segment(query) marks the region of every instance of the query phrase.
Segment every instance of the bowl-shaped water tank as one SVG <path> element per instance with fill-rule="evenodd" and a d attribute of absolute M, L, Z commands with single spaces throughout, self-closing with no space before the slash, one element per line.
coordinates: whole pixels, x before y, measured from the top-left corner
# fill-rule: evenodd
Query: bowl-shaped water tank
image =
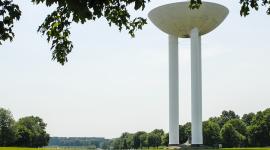
<path fill-rule="evenodd" d="M 168 34 L 184 38 L 189 38 L 191 30 L 195 27 L 199 29 L 200 35 L 205 34 L 213 30 L 225 19 L 229 12 L 227 8 L 219 4 L 208 2 L 203 2 L 199 9 L 189 9 L 189 2 L 176 2 L 178 3 L 167 4 L 156 8 L 150 11 L 148 15 L 150 19 L 159 29 Z"/>

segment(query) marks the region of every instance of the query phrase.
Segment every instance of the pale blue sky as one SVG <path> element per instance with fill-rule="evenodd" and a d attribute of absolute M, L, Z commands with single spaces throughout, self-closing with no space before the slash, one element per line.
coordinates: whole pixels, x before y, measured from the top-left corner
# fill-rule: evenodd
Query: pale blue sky
<path fill-rule="evenodd" d="M 72 24 L 72 38 L 74 45 L 73 53 L 69 55 L 69 62 L 64 66 L 51 61 L 50 45 L 46 41 L 45 37 L 36 32 L 37 28 L 50 11 L 46 7 L 33 5 L 28 1 L 15 0 L 20 6 L 23 12 L 21 20 L 15 24 L 16 39 L 11 43 L 7 42 L 0 46 L 0 66 L 1 70 L 0 81 L 0 106 L 11 110 L 16 119 L 29 115 L 41 116 L 48 125 L 47 130 L 52 136 L 100 136 L 109 138 L 119 136 L 123 131 L 134 132 L 141 130 L 150 131 L 156 128 L 161 128 L 168 131 L 168 64 L 167 35 L 159 31 L 150 21 L 133 39 L 125 32 L 119 33 L 116 27 L 109 27 L 104 19 L 82 25 Z M 250 112 L 255 112 L 270 107 L 270 53 L 269 34 L 270 20 L 263 9 L 245 18 L 240 17 L 239 12 L 240 6 L 237 0 L 210 0 L 227 6 L 230 10 L 229 16 L 216 30 L 202 37 L 203 93 L 203 119 L 219 115 L 222 110 L 233 110 L 240 115 Z M 190 44 L 188 39 L 179 39 L 180 79 L 180 124 L 190 121 Z M 134 13 L 134 15 L 141 15 L 145 17 L 150 10 L 160 5 L 177 1 L 175 0 L 152 0 L 142 13 Z"/>

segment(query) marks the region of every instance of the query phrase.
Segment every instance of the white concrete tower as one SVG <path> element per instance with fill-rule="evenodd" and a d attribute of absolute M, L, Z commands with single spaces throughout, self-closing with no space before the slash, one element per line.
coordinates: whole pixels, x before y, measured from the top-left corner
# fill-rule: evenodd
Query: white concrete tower
<path fill-rule="evenodd" d="M 173 35 L 169 35 L 169 134 L 169 143 L 172 145 L 177 146 L 179 143 L 179 131 L 178 127 L 179 123 L 179 95 L 178 92 L 179 94 L 178 86 L 179 88 L 178 81 L 178 37 L 177 37 Z"/>
<path fill-rule="evenodd" d="M 195 29 L 192 29 L 190 34 L 191 42 L 191 112 L 191 118 L 192 126 L 191 130 L 192 132 L 191 138 L 192 136 L 192 144 L 195 145 L 199 145 L 203 144 L 202 125 L 202 81 L 201 60 L 201 37 L 200 37 L 198 28 L 193 28 Z"/>
<path fill-rule="evenodd" d="M 208 2 L 204 2 L 199 9 L 190 10 L 189 6 L 189 2 L 179 2 L 161 6 L 154 9 L 150 11 L 149 16 L 150 20 L 161 30 L 169 35 L 169 145 L 174 146 L 179 146 L 179 105 L 178 82 L 178 38 L 191 38 L 191 105 L 192 113 L 191 117 L 192 123 L 192 146 L 199 146 L 203 144 L 202 123 L 202 81 L 201 58 L 201 36 L 213 30 L 225 19 L 229 12 L 227 8 L 221 5 L 214 3 Z"/>

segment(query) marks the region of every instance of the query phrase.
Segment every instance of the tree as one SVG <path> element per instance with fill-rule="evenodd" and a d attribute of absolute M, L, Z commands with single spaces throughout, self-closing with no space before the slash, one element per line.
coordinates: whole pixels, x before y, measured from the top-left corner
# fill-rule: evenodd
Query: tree
<path fill-rule="evenodd" d="M 110 149 L 110 146 L 112 142 L 112 140 L 105 139 L 102 143 L 101 141 L 101 149 Z"/>
<path fill-rule="evenodd" d="M 233 120 L 229 120 L 228 123 L 232 124 L 236 131 L 237 131 L 241 134 L 245 136 L 247 135 L 247 129 L 246 125 L 242 120 L 238 119 L 231 119 Z"/>
<path fill-rule="evenodd" d="M 238 119 L 231 119 L 233 120 L 229 120 L 227 123 L 233 124 L 232 125 L 236 131 L 240 134 L 241 134 L 242 140 L 240 141 L 240 145 L 242 146 L 246 146 L 248 145 L 247 136 L 247 127 L 246 125 L 242 120 Z"/>
<path fill-rule="evenodd" d="M 140 146 L 141 150 L 143 147 L 147 147 L 148 145 L 148 141 L 147 140 L 148 134 L 145 132 L 139 136 L 140 142 Z"/>
<path fill-rule="evenodd" d="M 148 144 L 150 147 L 157 147 L 158 148 L 161 144 L 161 137 L 159 135 L 152 132 L 150 133 L 149 134 L 147 138 Z"/>
<path fill-rule="evenodd" d="M 266 12 L 269 16 L 270 12 L 270 0 L 240 0 L 241 7 L 240 11 L 240 15 L 242 16 L 246 16 L 249 15 L 251 9 L 255 10 L 259 10 L 259 6 L 261 5 L 262 6 L 268 7 L 267 11 Z M 202 3 L 202 0 L 189 0 L 191 1 L 190 8 L 199 8 Z"/>
<path fill-rule="evenodd" d="M 113 147 L 113 149 L 121 149 L 121 139 L 120 138 L 117 138 L 113 139 L 112 145 Z"/>
<path fill-rule="evenodd" d="M 224 147 L 239 147 L 241 143 L 241 142 L 245 140 L 244 136 L 242 136 L 239 132 L 238 133 L 235 129 L 232 124 L 227 122 L 222 128 L 220 132 L 221 140 L 222 138 L 222 143 Z"/>
<path fill-rule="evenodd" d="M 162 138 L 162 145 L 164 146 L 168 146 L 169 144 L 169 133 L 167 133 L 163 135 Z"/>
<path fill-rule="evenodd" d="M 123 144 L 122 148 L 124 149 L 128 149 L 127 140 L 125 139 L 123 139 Z"/>
<path fill-rule="evenodd" d="M 181 144 L 185 143 L 188 139 L 189 135 L 187 134 L 185 133 L 187 133 L 186 129 L 187 131 L 186 127 L 188 126 L 183 125 L 179 125 L 179 143 Z"/>
<path fill-rule="evenodd" d="M 252 122 L 252 123 L 248 128 L 249 139 L 248 140 L 250 145 L 255 146 L 268 146 L 270 143 L 270 128 L 269 124 L 270 118 L 270 114 L 267 110 L 263 112 L 260 112 L 262 111 L 257 112 L 255 118 Z"/>
<path fill-rule="evenodd" d="M 132 18 L 128 9 L 126 8 L 129 6 L 133 6 L 133 10 L 139 11 L 140 10 L 144 10 L 146 3 L 151 0 L 85 0 L 81 1 L 75 0 L 30 0 L 37 5 L 42 3 L 49 7 L 56 6 L 55 10 L 45 18 L 44 22 L 39 26 L 38 31 L 47 36 L 47 41 L 51 43 L 52 56 L 52 60 L 56 60 L 58 62 L 63 65 L 68 61 L 67 56 L 72 50 L 73 46 L 72 41 L 69 40 L 70 34 L 71 34 L 69 29 L 72 22 L 84 24 L 83 23 L 90 20 L 96 20 L 104 16 L 110 26 L 113 24 L 117 26 L 121 32 L 122 28 L 127 29 L 129 33 L 133 38 L 135 35 L 135 31 L 142 28 L 147 22 L 145 18 L 140 17 Z M 13 3 L 13 0 L 0 0 L 0 16 L 3 18 L 0 22 L 0 46 L 2 42 L 8 40 L 12 41 L 15 35 L 13 31 L 14 21 L 19 20 L 21 15 L 21 12 L 18 5 Z M 250 13 L 250 9 L 258 10 L 260 5 L 268 7 L 267 14 L 270 14 L 270 0 L 240 0 L 241 7 L 240 14 L 246 16 Z M 201 0 L 190 0 L 190 9 L 198 9 L 202 3 Z"/>
<path fill-rule="evenodd" d="M 126 137 L 127 145 L 128 149 L 132 149 L 134 147 L 133 138 L 134 135 L 129 133 Z"/>
<path fill-rule="evenodd" d="M 133 148 L 134 144 L 133 143 L 133 134 L 127 133 L 129 132 L 125 132 L 120 136 L 119 140 L 120 138 L 120 148 L 118 149 L 129 149 Z"/>
<path fill-rule="evenodd" d="M 270 108 L 269 108 L 263 111 L 264 117 L 264 119 L 266 123 L 268 131 L 268 139 L 267 137 L 268 141 L 267 145 L 269 146 L 270 144 Z"/>
<path fill-rule="evenodd" d="M 250 113 L 248 114 L 244 114 L 242 118 L 242 120 L 247 126 L 251 125 L 254 118 L 255 118 L 255 114 L 254 113 Z"/>
<path fill-rule="evenodd" d="M 191 122 L 187 122 L 187 123 L 183 125 L 183 131 L 184 133 L 181 138 L 181 134 L 180 136 L 180 139 L 183 137 L 183 142 L 186 142 L 187 140 L 191 140 L 192 136 L 191 138 Z"/>
<path fill-rule="evenodd" d="M 133 137 L 134 148 L 136 149 L 141 148 L 144 146 L 147 146 L 147 133 L 143 131 L 139 131 L 135 133 Z"/>
<path fill-rule="evenodd" d="M 228 111 L 222 111 L 222 113 L 219 118 L 220 118 L 219 123 L 220 127 L 221 127 L 228 121 L 233 119 L 237 119 L 241 118 L 237 115 L 236 115 L 234 111 L 230 110 Z"/>
<path fill-rule="evenodd" d="M 148 141 L 148 145 L 153 147 L 157 147 L 158 148 L 162 143 L 162 136 L 164 135 L 164 131 L 161 129 L 156 129 L 154 130 L 148 134 L 147 141 Z"/>
<path fill-rule="evenodd" d="M 10 145 L 14 144 L 15 138 L 15 122 L 12 115 L 10 111 L 3 108 L 0 108 L 0 146 L 12 146 Z"/>
<path fill-rule="evenodd" d="M 220 127 L 221 128 L 223 126 L 220 126 L 221 122 L 222 122 L 220 117 L 211 117 L 210 116 L 209 121 L 211 121 L 218 124 Z"/>
<path fill-rule="evenodd" d="M 145 0 L 83 0 L 85 1 L 69 0 L 65 1 L 59 0 L 30 0 L 35 4 L 39 4 L 43 3 L 49 7 L 53 6 L 57 6 L 55 10 L 45 18 L 44 22 L 39 26 L 38 31 L 47 36 L 47 41 L 51 42 L 52 58 L 54 60 L 56 60 L 63 65 L 67 61 L 67 55 L 72 51 L 73 47 L 72 41 L 69 40 L 70 33 L 69 29 L 72 22 L 84 24 L 87 21 L 92 20 L 96 20 L 104 16 L 110 26 L 113 24 L 117 26 L 120 31 L 124 28 L 124 29 L 128 30 L 129 34 L 133 37 L 136 30 L 141 29 L 144 24 L 146 24 L 146 19 L 141 17 L 132 18 L 127 8 L 129 6 L 134 6 L 134 11 L 143 10 L 147 1 Z M 4 19 L 0 23 L 0 41 L 4 41 L 8 39 L 11 41 L 13 39 L 14 35 L 12 28 L 15 20 L 19 20 L 21 15 L 21 11 L 19 10 L 19 6 L 13 3 L 12 0 L 0 0 L 0 14 Z"/>
<path fill-rule="evenodd" d="M 211 146 L 218 146 L 216 145 L 220 143 L 220 128 L 218 124 L 214 122 L 210 121 L 206 121 L 204 122 L 203 123 L 203 139 L 204 145 Z"/>
<path fill-rule="evenodd" d="M 17 123 L 16 128 L 16 137 L 17 137 L 15 145 L 21 147 L 33 147 L 32 144 L 33 146 L 32 142 L 33 144 L 32 140 L 33 142 L 33 135 L 31 131 L 24 125 L 18 125 Z"/>
<path fill-rule="evenodd" d="M 156 138 L 156 134 L 150 133 L 149 133 L 147 137 L 148 147 L 149 150 L 149 147 L 154 147 L 155 145 Z"/>
<path fill-rule="evenodd" d="M 0 25 L 0 45 L 2 45 L 2 42 L 8 40 L 12 41 L 15 35 L 13 31 L 12 30 L 14 25 L 14 21 L 19 20 L 21 15 L 21 12 L 18 5 L 14 4 L 12 0 L 0 0 L 0 18 L 1 16 Z"/>
<path fill-rule="evenodd" d="M 49 134 L 47 134 L 45 130 L 46 126 L 46 125 L 41 118 L 32 116 L 28 116 L 30 117 L 26 117 L 19 119 L 19 120 L 16 124 L 17 131 L 16 136 L 17 136 L 16 145 L 20 146 L 31 147 L 38 147 L 47 146 L 49 141 Z"/>
<path fill-rule="evenodd" d="M 162 129 L 155 129 L 151 132 L 160 136 L 163 136 L 164 134 L 164 130 Z"/>

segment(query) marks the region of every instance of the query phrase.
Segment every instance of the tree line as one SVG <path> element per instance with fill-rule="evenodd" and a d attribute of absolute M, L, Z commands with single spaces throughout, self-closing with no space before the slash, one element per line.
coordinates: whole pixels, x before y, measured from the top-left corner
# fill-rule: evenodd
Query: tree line
<path fill-rule="evenodd" d="M 166 145 L 167 147 L 168 143 L 169 137 L 168 133 L 166 133 L 161 129 L 156 129 L 149 133 L 148 133 L 144 131 L 139 131 L 133 134 L 128 132 L 122 133 L 122 135 L 118 138 L 113 139 L 111 143 L 111 147 L 114 149 L 142 149 L 143 147 L 147 147 L 147 148 L 151 147 L 155 147 L 157 148 L 162 145 L 164 146 Z"/>
<path fill-rule="evenodd" d="M 96 137 L 51 137 L 49 142 L 48 146 L 52 146 L 52 147 L 56 146 L 71 147 L 85 147 L 96 148 L 109 149 L 109 144 L 110 140 L 108 139 Z"/>
<path fill-rule="evenodd" d="M 270 146 L 270 108 L 265 109 L 265 110 L 254 113 L 245 114 L 241 117 L 233 111 L 222 111 L 221 115 L 217 117 L 212 117 L 203 122 L 203 144 L 212 147 L 217 147 L 220 143 L 224 147 L 259 147 Z M 21 118 L 17 121 L 15 121 L 10 111 L 0 107 L 0 146 L 35 147 L 47 146 L 50 138 L 48 133 L 45 132 L 46 125 L 41 118 L 32 116 L 25 117 Z M 51 138 L 50 145 L 63 146 L 85 146 L 94 145 L 97 147 L 106 149 L 110 148 L 117 149 L 134 149 L 165 146 L 168 146 L 169 134 L 164 132 L 162 129 L 156 129 L 148 133 L 144 131 L 140 131 L 133 133 L 124 132 L 120 137 L 111 140 L 100 138 L 61 138 L 57 137 Z M 189 122 L 183 125 L 179 125 L 179 143 L 182 144 L 191 140 L 191 123 Z"/>
<path fill-rule="evenodd" d="M 207 120 L 203 122 L 203 144 L 212 147 L 217 147 L 220 143 L 224 147 L 259 147 L 270 146 L 270 108 L 263 110 L 256 113 L 251 113 L 245 114 L 241 117 L 231 110 L 227 111 L 222 111 L 221 115 L 217 117 L 212 117 Z M 168 146 L 169 134 L 164 132 L 162 129 L 156 129 L 148 133 L 144 131 L 139 131 L 135 133 L 131 133 L 125 132 L 118 138 L 113 139 L 110 146 L 114 149 L 133 149 L 155 147 L 164 146 Z M 182 144 L 186 142 L 191 140 L 191 123 L 189 122 L 183 125 L 179 125 L 179 143 Z"/>
<path fill-rule="evenodd" d="M 40 147 L 48 145 L 49 139 L 49 134 L 45 132 L 46 125 L 40 117 L 30 116 L 25 117 L 21 118 L 17 121 L 15 121 L 13 117 L 11 112 L 8 110 L 0 107 L 0 147 L 14 146 L 19 147 Z"/>

